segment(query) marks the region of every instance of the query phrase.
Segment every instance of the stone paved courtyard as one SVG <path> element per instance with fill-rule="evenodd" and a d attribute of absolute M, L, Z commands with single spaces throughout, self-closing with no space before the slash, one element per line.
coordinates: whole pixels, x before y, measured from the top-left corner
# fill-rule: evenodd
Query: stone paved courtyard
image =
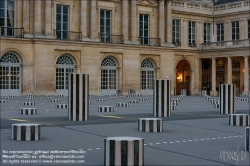
<path fill-rule="evenodd" d="M 176 105 L 176 110 L 171 112 L 171 117 L 163 118 L 163 132 L 159 133 L 149 133 L 138 131 L 138 126 L 137 122 L 138 118 L 142 118 L 153 117 L 153 99 L 148 99 L 135 104 L 130 104 L 129 107 L 120 108 L 115 108 L 115 112 L 98 112 L 98 106 L 114 106 L 118 102 L 126 102 L 140 98 L 144 98 L 146 96 L 140 96 L 111 99 L 108 97 L 90 97 L 91 104 L 89 106 L 90 111 L 89 121 L 81 122 L 72 122 L 68 121 L 68 110 L 55 108 L 57 104 L 61 103 L 67 104 L 68 98 L 55 96 L 51 98 L 60 99 L 60 103 L 52 103 L 49 99 L 42 96 L 34 96 L 35 106 L 23 106 L 26 96 L 7 99 L 7 103 L 1 103 L 1 164 L 7 165 L 79 165 L 76 163 L 71 163 L 65 164 L 59 163 L 55 163 L 55 159 L 51 153 L 47 154 L 44 152 L 79 150 L 85 154 L 73 160 L 76 162 L 83 162 L 78 164 L 81 165 L 104 165 L 104 138 L 116 136 L 131 136 L 144 138 L 144 165 L 249 165 L 250 162 L 249 153 L 244 150 L 245 138 L 245 127 L 233 126 L 228 125 L 228 115 L 219 115 L 219 109 L 215 108 L 204 98 L 200 96 L 187 96 Z M 15 123 L 37 123 L 41 124 L 41 140 L 37 141 L 16 141 L 11 139 L 11 124 Z M 23 151 L 31 151 L 38 158 L 34 159 L 25 158 L 27 160 L 37 160 L 36 164 L 20 163 L 21 158 L 7 158 L 14 151 L 20 153 Z M 235 100 L 236 104 L 236 113 L 249 113 L 249 104 L 247 101 Z M 36 115 L 19 115 L 19 108 L 27 108 L 37 108 L 38 112 Z M 107 101 L 95 101 L 99 98 L 103 98 Z M 52 157 L 47 159 L 46 156 L 42 156 L 42 152 L 47 155 Z M 53 162 L 48 164 L 44 162 Z"/>

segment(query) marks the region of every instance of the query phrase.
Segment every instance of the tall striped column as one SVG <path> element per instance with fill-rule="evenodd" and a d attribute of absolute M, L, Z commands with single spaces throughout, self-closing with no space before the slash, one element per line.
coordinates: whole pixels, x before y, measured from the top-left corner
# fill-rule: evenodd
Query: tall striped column
<path fill-rule="evenodd" d="M 68 79 L 69 83 L 68 94 L 69 94 L 68 101 L 68 113 L 69 121 L 87 121 L 89 117 L 89 75 L 87 74 L 78 74 L 72 73 L 74 74 L 69 74 L 69 78 Z"/>
<path fill-rule="evenodd" d="M 235 84 L 220 84 L 219 86 L 220 90 L 219 88 L 220 100 L 220 114 L 234 114 L 235 112 L 235 93 L 236 95 L 235 90 L 236 90 L 235 88 Z"/>
<path fill-rule="evenodd" d="M 245 149 L 246 151 L 250 151 L 250 127 L 246 127 L 245 132 Z"/>
<path fill-rule="evenodd" d="M 107 165 L 114 166 L 114 165 L 121 166 L 135 166 L 133 165 L 139 166 L 143 166 L 144 164 L 144 140 L 143 138 L 135 137 L 109 137 L 104 139 L 104 165 L 107 166 Z"/>
<path fill-rule="evenodd" d="M 154 80 L 153 103 L 153 111 L 154 117 L 170 117 L 171 105 L 171 80 L 163 79 L 156 79 Z"/>

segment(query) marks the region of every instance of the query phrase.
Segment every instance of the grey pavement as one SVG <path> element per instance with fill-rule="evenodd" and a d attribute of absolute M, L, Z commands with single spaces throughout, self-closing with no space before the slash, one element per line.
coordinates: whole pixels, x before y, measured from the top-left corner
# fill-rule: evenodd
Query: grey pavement
<path fill-rule="evenodd" d="M 90 97 L 91 104 L 89 105 L 90 113 L 89 121 L 81 122 L 72 122 L 68 121 L 68 113 L 67 109 L 56 109 L 57 103 L 51 103 L 48 98 L 41 96 L 34 96 L 35 106 L 23 106 L 26 96 L 7 99 L 7 103 L 1 103 L 1 164 L 3 165 L 40 165 L 39 161 L 44 165 L 104 165 L 104 138 L 116 136 L 131 136 L 144 138 L 144 165 L 249 165 L 250 161 L 249 152 L 244 151 L 245 137 L 245 127 L 235 126 L 228 125 L 228 116 L 219 114 L 219 109 L 215 108 L 204 98 L 200 96 L 187 96 L 176 105 L 176 110 L 171 112 L 171 117 L 163 118 L 163 132 L 159 133 L 149 133 L 138 131 L 137 124 L 138 118 L 149 117 L 153 117 L 153 99 L 149 99 L 145 101 L 140 101 L 136 104 L 131 104 L 125 108 L 115 108 L 115 112 L 105 113 L 101 113 L 97 111 L 98 106 L 114 106 L 118 102 L 126 102 L 146 96 L 141 96 L 112 99 L 105 97 Z M 37 141 L 16 141 L 11 139 L 11 124 L 18 123 L 28 123 L 39 123 L 42 125 L 41 132 L 41 140 Z M 54 151 L 57 150 L 65 151 L 74 150 L 85 150 L 84 157 L 74 161 L 79 162 L 84 160 L 84 163 L 78 164 L 74 163 L 60 164 L 53 163 L 45 164 L 45 162 L 55 161 L 57 159 L 41 158 L 42 151 Z M 10 155 L 10 151 L 24 151 L 27 150 L 39 153 L 34 155 L 39 159 L 37 164 L 20 163 L 20 158 L 11 159 L 9 158 L 3 158 L 3 155 Z M 245 101 L 235 100 L 236 104 L 236 113 L 249 113 L 249 103 Z M 19 115 L 19 108 L 30 107 L 38 109 L 38 115 Z M 54 96 L 52 97 L 60 99 L 60 103 L 67 104 L 67 98 Z M 101 102 L 95 100 L 99 98 L 103 98 L 107 101 Z M 9 163 L 4 164 L 3 160 Z"/>

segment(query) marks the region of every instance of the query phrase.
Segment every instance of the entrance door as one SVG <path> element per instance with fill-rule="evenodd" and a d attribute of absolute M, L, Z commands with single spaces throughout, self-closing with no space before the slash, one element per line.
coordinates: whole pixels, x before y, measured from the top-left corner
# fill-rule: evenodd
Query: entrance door
<path fill-rule="evenodd" d="M 0 68 L 0 92 L 1 96 L 8 96 L 10 95 L 21 96 L 22 91 L 21 78 L 21 67 L 20 62 L 21 62 L 19 57 L 16 53 L 12 52 L 7 52 L 1 57 L 0 62 L 1 67 Z"/>
<path fill-rule="evenodd" d="M 115 59 L 111 57 L 106 57 L 102 62 L 101 79 L 101 94 L 104 95 L 109 95 L 116 94 L 118 87 L 118 74 L 117 63 Z"/>
<path fill-rule="evenodd" d="M 148 58 L 144 60 L 143 61 L 141 64 L 141 92 L 139 92 L 143 95 L 153 95 L 153 84 L 155 77 L 155 71 L 154 66 L 155 66 L 153 61 L 150 59 Z"/>
<path fill-rule="evenodd" d="M 61 95 L 68 96 L 68 75 L 75 72 L 75 62 L 74 58 L 70 55 L 66 54 L 63 54 L 63 55 L 59 57 L 57 61 L 56 78 L 56 94 L 59 95 L 59 94 Z"/>

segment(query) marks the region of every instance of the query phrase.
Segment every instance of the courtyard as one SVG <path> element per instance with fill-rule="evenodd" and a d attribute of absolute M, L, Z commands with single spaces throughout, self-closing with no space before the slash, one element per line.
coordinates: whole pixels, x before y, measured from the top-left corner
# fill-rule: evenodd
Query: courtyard
<path fill-rule="evenodd" d="M 112 99 L 108 96 L 89 96 L 89 121 L 76 122 L 68 121 L 68 109 L 60 109 L 55 106 L 58 104 L 68 104 L 68 97 L 50 96 L 54 99 L 59 99 L 61 102 L 50 102 L 50 99 L 43 96 L 34 96 L 35 106 L 24 106 L 22 103 L 28 101 L 26 96 L 20 96 L 7 99 L 1 98 L 1 100 L 7 100 L 7 103 L 1 103 L 1 165 L 104 165 L 104 139 L 108 137 L 123 136 L 127 136 L 144 138 L 144 165 L 245 165 L 249 165 L 250 161 L 249 152 L 245 151 L 245 127 L 228 125 L 228 115 L 223 115 L 219 114 L 219 109 L 210 104 L 210 102 L 201 96 L 186 96 L 177 104 L 176 109 L 171 111 L 171 117 L 162 118 L 163 122 L 163 132 L 155 133 L 138 131 L 138 118 L 148 118 L 153 117 L 153 99 L 149 98 L 134 104 L 129 104 L 129 107 L 116 107 L 116 103 L 121 102 L 127 103 L 130 100 L 136 100 L 147 96 L 120 97 L 116 96 L 116 99 Z M 41 140 L 37 141 L 17 141 L 11 139 L 11 125 L 16 123 L 36 123 L 41 124 Z M 70 159 L 67 164 L 58 162 L 66 159 L 56 159 L 51 152 L 62 151 L 72 154 L 76 151 L 81 152 L 77 158 Z M 248 101 L 235 100 L 236 113 L 248 114 L 250 109 Z M 19 114 L 19 108 L 37 108 L 37 114 L 33 115 L 23 115 Z M 115 106 L 114 112 L 98 112 L 98 106 Z M 24 154 L 24 150 L 26 154 L 31 154 L 37 158 L 10 158 L 14 153 L 19 155 Z M 101 98 L 106 101 L 96 101 Z M 177 96 L 170 96 L 173 99 Z M 28 160 L 26 164 L 24 160 Z M 34 164 L 30 161 L 33 160 Z"/>

